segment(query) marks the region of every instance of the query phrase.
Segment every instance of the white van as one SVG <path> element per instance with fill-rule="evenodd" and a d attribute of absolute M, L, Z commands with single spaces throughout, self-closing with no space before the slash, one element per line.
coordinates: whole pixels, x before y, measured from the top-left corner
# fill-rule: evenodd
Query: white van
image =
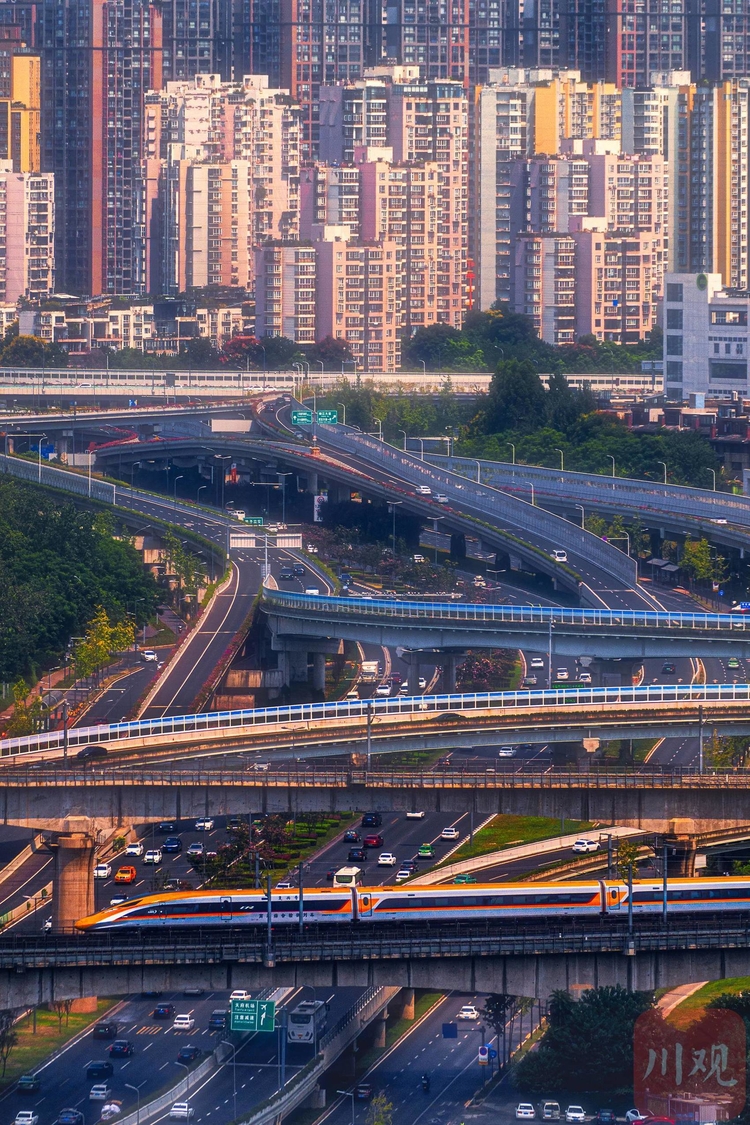
<path fill-rule="evenodd" d="M 346 866 L 336 871 L 334 875 L 333 882 L 333 887 L 350 887 L 362 884 L 363 870 L 355 866 Z"/>

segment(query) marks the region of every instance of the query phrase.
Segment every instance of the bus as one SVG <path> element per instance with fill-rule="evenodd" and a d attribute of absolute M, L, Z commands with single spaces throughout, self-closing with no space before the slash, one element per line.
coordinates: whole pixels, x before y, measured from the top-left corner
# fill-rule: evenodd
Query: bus
<path fill-rule="evenodd" d="M 363 874 L 362 869 L 355 866 L 345 866 L 336 871 L 333 878 L 333 887 L 345 887 L 349 888 L 361 884 Z"/>
<path fill-rule="evenodd" d="M 328 1011 L 326 1003 L 321 1000 L 307 1000 L 300 1003 L 289 1015 L 287 1034 L 288 1043 L 312 1043 L 317 1044 L 319 1038 L 325 1029 L 327 1021 Z"/>

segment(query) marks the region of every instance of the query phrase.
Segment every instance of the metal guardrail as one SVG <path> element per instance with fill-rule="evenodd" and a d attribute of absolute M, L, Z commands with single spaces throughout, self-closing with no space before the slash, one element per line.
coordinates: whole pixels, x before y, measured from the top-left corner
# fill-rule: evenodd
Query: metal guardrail
<path fill-rule="evenodd" d="M 47 486 L 61 489 L 82 496 L 113 504 L 117 503 L 117 491 L 115 485 L 62 469 L 55 468 L 45 463 L 39 465 L 21 458 L 0 454 L 0 471 L 20 479 Z"/>
<path fill-rule="evenodd" d="M 326 441 L 381 467 L 396 472 L 402 479 L 415 484 L 427 484 L 434 490 L 442 490 L 460 507 L 468 504 L 493 518 L 511 518 L 519 529 L 541 535 L 548 540 L 551 548 L 564 548 L 580 555 L 631 587 L 637 584 L 637 569 L 635 561 L 594 535 L 562 518 L 505 493 L 501 497 L 491 488 L 469 481 L 459 474 L 437 468 L 432 464 L 387 444 L 336 426 L 324 426 L 319 429 L 325 432 Z"/>
<path fill-rule="evenodd" d="M 729 685 L 701 684 L 535 689 L 516 691 L 377 698 L 368 700 L 336 701 L 153 718 L 113 724 L 73 728 L 68 731 L 68 748 L 72 749 L 94 743 L 127 745 L 131 740 L 237 728 L 254 729 L 289 724 L 328 724 L 337 720 L 355 720 L 359 722 L 390 716 L 416 716 L 423 718 L 431 713 L 469 712 L 480 713 L 494 710 L 556 708 L 587 706 L 669 704 L 694 705 L 727 702 L 750 703 L 750 684 L 738 683 Z M 9 756 L 63 748 L 65 732 L 58 730 L 0 740 L 0 756 Z"/>
<path fill-rule="evenodd" d="M 304 594 L 263 586 L 263 601 L 269 605 L 326 617 L 388 618 L 398 620 L 427 620 L 437 625 L 454 622 L 538 626 L 540 630 L 567 626 L 588 631 L 597 628 L 635 629 L 660 631 L 669 630 L 712 632 L 750 632 L 750 617 L 740 613 L 678 612 L 647 610 L 625 610 L 536 606 L 488 605 L 480 603 L 418 601 L 378 598 L 359 598 Z"/>
<path fill-rule="evenodd" d="M 475 481 L 479 472 L 482 482 L 501 489 L 511 488 L 530 496 L 529 482 L 533 482 L 535 490 L 556 500 L 575 500 L 595 509 L 597 504 L 620 509 L 624 507 L 635 512 L 648 510 L 708 519 L 726 519 L 731 523 L 750 526 L 750 497 L 698 488 L 668 484 L 625 477 L 567 471 L 464 457 L 449 457 L 425 452 L 425 461 Z"/>
<path fill-rule="evenodd" d="M 371 986 L 365 990 L 352 1007 L 340 1017 L 336 1024 L 321 1037 L 319 1045 L 321 1050 L 325 1049 L 342 1030 L 357 1017 L 362 1010 L 377 996 L 383 992 L 383 988 L 379 986 Z"/>

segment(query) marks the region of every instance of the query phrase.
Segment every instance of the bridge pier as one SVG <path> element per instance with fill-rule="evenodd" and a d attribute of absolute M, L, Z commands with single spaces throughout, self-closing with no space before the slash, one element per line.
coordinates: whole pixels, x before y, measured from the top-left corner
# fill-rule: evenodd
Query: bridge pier
<path fill-rule="evenodd" d="M 93 872 L 95 852 L 95 840 L 88 830 L 90 822 L 86 817 L 70 817 L 65 823 L 64 830 L 51 845 L 54 857 L 52 930 L 57 933 L 71 930 L 78 919 L 93 913 L 95 906 Z"/>

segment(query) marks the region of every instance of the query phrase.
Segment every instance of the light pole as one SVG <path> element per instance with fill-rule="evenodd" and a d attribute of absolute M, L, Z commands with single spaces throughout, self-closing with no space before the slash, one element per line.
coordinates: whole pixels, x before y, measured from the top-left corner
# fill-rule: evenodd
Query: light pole
<path fill-rule="evenodd" d="M 658 464 L 663 467 L 664 473 L 663 482 L 666 486 L 667 482 L 667 464 L 662 461 L 657 461 Z"/>
<path fill-rule="evenodd" d="M 528 482 L 531 490 L 531 505 L 535 507 L 535 490 L 533 482 Z"/>
<path fill-rule="evenodd" d="M 627 549 L 628 557 L 631 557 L 630 542 L 630 537 L 627 532 L 623 532 L 623 534 L 618 536 L 608 536 L 608 542 L 611 542 L 625 539 L 627 542 Z"/>
<path fill-rule="evenodd" d="M 512 452 L 512 465 L 515 466 L 516 456 L 516 448 L 514 443 L 510 442 L 505 443 L 511 448 Z"/>
<path fill-rule="evenodd" d="M 575 504 L 575 509 L 580 509 L 581 515 L 581 525 L 582 529 L 585 529 L 585 516 L 584 509 L 583 505 Z"/>
<path fill-rule="evenodd" d="M 396 557 L 395 545 L 396 537 L 396 508 L 404 502 L 399 500 L 397 501 L 389 501 L 388 504 L 391 511 L 393 519 L 392 522 L 392 550 L 394 562 Z"/>
<path fill-rule="evenodd" d="M 420 360 L 421 363 L 423 368 L 423 376 L 426 380 L 426 363 L 424 360 Z"/>
<path fill-rule="evenodd" d="M 554 450 L 560 454 L 561 462 L 561 471 L 564 471 L 564 451 L 556 446 Z"/>
<path fill-rule="evenodd" d="M 186 1070 L 186 1100 L 189 1100 L 189 1091 L 190 1069 L 188 1065 L 180 1062 L 174 1059 L 174 1064 L 180 1066 Z"/>
<path fill-rule="evenodd" d="M 713 491 L 716 492 L 716 473 L 712 468 L 706 467 L 707 472 L 711 473 L 713 480 Z"/>
<path fill-rule="evenodd" d="M 612 476 L 615 477 L 616 475 L 616 470 L 615 457 L 612 455 L 608 455 L 612 463 Z"/>
<path fill-rule="evenodd" d="M 406 453 L 407 447 L 408 439 L 406 430 L 399 429 L 397 432 L 404 435 L 404 444 L 403 448 Z"/>
<path fill-rule="evenodd" d="M 378 425 L 378 440 L 383 441 L 382 426 L 382 421 L 378 418 L 374 419 Z"/>
<path fill-rule="evenodd" d="M 349 1097 L 351 1099 L 352 1113 L 352 1125 L 354 1125 L 355 1117 L 355 1091 L 347 1091 L 337 1090 L 336 1093 L 345 1097 Z"/>
<path fill-rule="evenodd" d="M 286 481 L 286 477 L 295 474 L 290 471 L 288 472 L 277 472 L 277 476 L 282 478 L 282 524 L 285 528 L 285 503 Z"/>
<path fill-rule="evenodd" d="M 123 1083 L 127 1088 L 132 1090 L 136 1093 L 137 1101 L 137 1121 L 136 1125 L 139 1125 L 140 1119 L 140 1086 L 132 1085 L 128 1083 Z M 145 1082 L 140 1084 L 142 1085 L 146 1083 Z"/>
<path fill-rule="evenodd" d="M 337 401 L 337 406 L 341 407 L 343 414 L 343 425 L 346 426 L 346 404 Z"/>
<path fill-rule="evenodd" d="M 92 491 L 92 461 L 93 451 L 89 449 L 88 454 L 88 496 L 91 497 Z M 40 480 L 41 478 L 41 442 L 40 444 Z"/>
<path fill-rule="evenodd" d="M 476 482 L 481 484 L 481 462 L 475 459 L 475 463 L 477 467 L 477 473 Z"/>
<path fill-rule="evenodd" d="M 435 536 L 434 549 L 434 563 L 437 567 L 437 562 L 438 542 L 437 538 L 438 534 L 438 522 L 447 517 L 440 516 L 436 517 L 432 517 L 433 521 L 433 531 Z"/>
<path fill-rule="evenodd" d="M 199 486 L 197 492 L 197 498 L 196 503 L 200 504 L 200 492 L 204 489 L 208 488 L 209 487 L 208 483 L 203 485 Z"/>
<path fill-rule="evenodd" d="M 173 483 L 173 512 L 176 511 L 176 487 L 178 480 L 184 479 L 184 475 L 182 474 L 175 477 Z"/>
<path fill-rule="evenodd" d="M 131 499 L 132 501 L 134 484 L 133 485 L 134 475 L 134 471 L 136 467 L 141 467 L 141 461 L 132 463 L 131 468 Z"/>
<path fill-rule="evenodd" d="M 424 440 L 418 436 L 416 439 L 420 444 L 420 459 L 424 462 Z"/>

